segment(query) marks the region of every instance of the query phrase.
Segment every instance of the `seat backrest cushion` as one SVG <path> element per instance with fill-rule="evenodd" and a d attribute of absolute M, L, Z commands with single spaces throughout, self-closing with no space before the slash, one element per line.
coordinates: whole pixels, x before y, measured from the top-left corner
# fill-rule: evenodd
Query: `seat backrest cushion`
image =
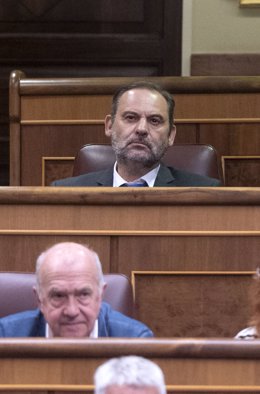
<path fill-rule="evenodd" d="M 26 310 L 37 308 L 37 302 L 36 297 L 33 291 L 33 287 L 35 284 L 35 273 L 9 272 L 0 272 L 0 317 Z M 132 287 L 130 281 L 125 275 L 119 274 L 105 274 L 104 278 L 107 284 L 104 294 L 103 300 L 107 302 L 115 309 L 129 316 L 133 316 L 134 310 Z"/>
<path fill-rule="evenodd" d="M 0 317 L 15 313 L 20 311 L 33 309 L 37 307 L 37 301 L 33 291 L 33 287 L 35 284 L 35 274 L 31 273 L 22 273 L 4 272 L 0 272 Z"/>
<path fill-rule="evenodd" d="M 169 147 L 162 161 L 165 165 L 175 167 L 175 168 L 215 178 L 223 181 L 223 176 L 219 157 L 217 151 L 211 145 L 203 144 L 174 144 L 173 146 Z M 85 173 L 103 170 L 112 166 L 115 161 L 115 154 L 110 144 L 87 144 L 81 148 L 76 157 L 74 163 L 73 176 L 81 175 Z"/>

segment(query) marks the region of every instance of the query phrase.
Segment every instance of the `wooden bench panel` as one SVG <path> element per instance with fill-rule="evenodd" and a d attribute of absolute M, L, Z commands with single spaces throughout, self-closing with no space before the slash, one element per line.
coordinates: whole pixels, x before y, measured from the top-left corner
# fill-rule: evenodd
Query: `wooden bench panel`
<path fill-rule="evenodd" d="M 65 157 L 74 157 L 82 145 L 88 143 L 109 142 L 104 134 L 103 122 L 106 114 L 110 112 L 112 96 L 117 88 L 122 85 L 138 79 L 148 79 L 159 83 L 175 96 L 176 106 L 175 114 L 177 129 L 176 143 L 205 143 L 210 144 L 217 148 L 221 156 L 241 155 L 248 156 L 260 151 L 260 139 L 257 137 L 260 125 L 259 109 L 260 105 L 260 77 L 149 77 L 145 78 L 123 77 L 99 78 L 28 78 L 24 73 L 16 71 L 11 73 L 9 94 L 10 106 L 10 185 L 37 186 L 42 184 L 43 157 L 54 157 L 62 162 Z M 46 178 L 47 186 L 51 180 L 64 177 L 70 174 L 72 170 L 67 168 L 65 172 L 61 165 Z M 257 168 L 251 176 L 247 169 L 249 180 L 246 186 L 260 186 Z M 231 186 L 244 186 L 246 182 L 238 173 Z M 248 134 L 253 135 L 253 138 L 248 138 Z"/>
<path fill-rule="evenodd" d="M 122 273 L 131 278 L 133 271 L 159 272 L 154 274 L 152 285 L 154 300 L 161 300 L 161 305 L 166 301 L 170 309 L 159 307 L 155 309 L 159 314 L 157 321 L 159 325 L 154 326 L 153 302 L 149 299 L 149 281 L 140 286 L 145 275 L 133 283 L 136 294 L 136 302 L 139 308 L 138 317 L 154 328 L 156 335 L 163 336 L 177 333 L 172 327 L 175 321 L 169 311 L 177 307 L 172 296 L 175 286 L 167 274 L 163 280 L 164 285 L 157 287 L 155 279 L 163 277 L 165 271 L 174 271 L 183 275 L 183 282 L 187 283 L 188 274 L 192 271 L 191 292 L 198 291 L 196 284 L 199 272 L 206 277 L 213 275 L 214 286 L 223 286 L 230 280 L 230 291 L 240 300 L 247 297 L 247 292 L 249 281 L 248 276 L 243 276 L 242 272 L 254 272 L 259 263 L 260 215 L 259 188 L 161 188 L 157 190 L 153 188 L 134 189 L 126 188 L 74 188 L 9 187 L 0 189 L 0 269 L 10 271 L 33 271 L 36 258 L 41 251 L 54 243 L 69 240 L 88 244 L 96 250 L 100 256 L 105 273 Z M 250 312 L 249 303 L 244 303 L 244 310 L 240 312 L 237 304 L 231 304 L 218 313 L 228 315 L 228 309 L 234 305 L 232 326 L 223 326 L 218 329 L 209 331 L 208 335 L 223 335 L 231 337 L 248 323 Z M 213 316 L 204 314 L 203 309 L 198 308 L 194 313 L 205 328 Z M 182 328 L 186 336 L 205 335 L 205 330 L 200 328 L 197 323 L 197 327 Z M 180 313 L 176 326 L 186 327 L 189 320 L 189 314 L 184 318 Z M 242 275 L 239 281 L 224 276 L 230 272 Z M 216 292 L 210 296 L 209 308 Z M 222 302 L 228 295 L 223 290 Z M 215 271 L 223 273 L 214 275 Z M 187 307 L 183 303 L 183 310 Z"/>

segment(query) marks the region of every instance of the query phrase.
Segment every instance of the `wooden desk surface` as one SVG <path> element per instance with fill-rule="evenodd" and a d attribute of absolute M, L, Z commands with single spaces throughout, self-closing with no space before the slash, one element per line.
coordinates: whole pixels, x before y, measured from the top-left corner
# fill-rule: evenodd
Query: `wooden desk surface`
<path fill-rule="evenodd" d="M 219 231 L 231 232 L 244 231 L 258 231 L 260 227 L 260 188 L 229 188 L 221 187 L 151 188 L 130 188 L 126 189 L 102 187 L 0 187 L 1 230 L 21 230 L 28 231 L 39 230 L 81 231 L 111 232 L 130 232 L 141 233 L 176 231 L 202 232 L 209 231 L 213 234 Z"/>
<path fill-rule="evenodd" d="M 27 387 L 33 390 L 42 388 L 46 390 L 65 389 L 88 391 L 93 389 L 93 375 L 96 368 L 109 358 L 134 354 L 146 357 L 157 363 L 162 369 L 165 375 L 166 384 L 169 392 L 195 393 L 202 392 L 214 393 L 239 392 L 260 392 L 260 341 L 242 341 L 215 339 L 166 339 L 111 339 L 87 340 L 54 339 L 50 340 L 42 339 L 0 339 L 0 389 L 14 387 Z"/>
<path fill-rule="evenodd" d="M 68 240 L 88 244 L 99 254 L 105 273 L 119 272 L 127 275 L 132 281 L 134 289 L 136 306 L 136 317 L 152 328 L 157 337 L 185 336 L 206 337 L 232 337 L 249 323 L 250 311 L 248 295 L 253 273 L 259 264 L 260 226 L 260 188 L 143 188 L 134 189 L 128 188 L 97 188 L 8 187 L 0 189 L 0 271 L 34 271 L 36 258 L 45 248 L 55 243 Z M 160 305 L 168 305 L 164 309 Z"/>

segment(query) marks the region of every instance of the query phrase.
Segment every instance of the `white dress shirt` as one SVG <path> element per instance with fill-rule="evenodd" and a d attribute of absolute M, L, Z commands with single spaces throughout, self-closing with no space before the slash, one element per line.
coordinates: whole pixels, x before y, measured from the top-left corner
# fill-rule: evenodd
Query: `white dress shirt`
<path fill-rule="evenodd" d="M 96 320 L 94 326 L 94 327 L 90 334 L 89 338 L 98 338 L 98 320 Z M 51 329 L 49 325 L 48 324 L 47 322 L 46 324 L 45 337 L 48 338 L 53 338 L 53 334 Z"/>
<path fill-rule="evenodd" d="M 132 182 L 135 182 L 142 181 L 142 180 L 146 182 L 149 187 L 153 187 L 156 178 L 160 167 L 160 163 L 158 166 L 144 175 L 140 178 L 139 178 Z M 114 166 L 113 177 L 113 187 L 119 187 L 128 182 L 119 175 L 117 171 L 117 161 Z"/>
<path fill-rule="evenodd" d="M 255 327 L 247 327 L 239 332 L 235 337 L 235 339 L 249 340 L 254 339 L 258 339 L 257 331 Z"/>

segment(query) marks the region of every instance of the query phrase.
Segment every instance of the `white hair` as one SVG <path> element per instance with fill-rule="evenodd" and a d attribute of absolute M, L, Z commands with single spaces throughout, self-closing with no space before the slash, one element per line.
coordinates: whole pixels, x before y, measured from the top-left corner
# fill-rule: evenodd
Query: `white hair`
<path fill-rule="evenodd" d="M 72 242 L 61 242 L 63 243 L 58 243 L 49 248 L 40 254 L 36 261 L 36 271 L 35 269 L 36 277 L 36 288 L 38 292 L 40 292 L 41 286 L 41 280 L 40 269 L 46 258 L 49 253 L 56 250 L 61 250 L 61 253 L 63 253 L 63 249 L 66 250 L 66 247 L 72 247 L 70 246 L 78 247 L 78 250 L 83 253 L 89 253 L 93 254 L 93 257 L 96 264 L 97 273 L 97 277 L 99 285 L 100 291 L 101 291 L 105 282 L 104 283 L 104 278 L 103 274 L 102 267 L 98 254 L 89 247 L 86 245 L 84 245 Z"/>
<path fill-rule="evenodd" d="M 153 362 L 145 358 L 138 356 L 125 356 L 123 357 L 113 358 L 98 367 L 94 375 L 95 394 L 105 394 L 107 388 L 113 385 L 122 386 L 124 385 L 138 387 L 156 387 L 158 391 L 158 394 L 166 394 L 165 382 L 163 373 L 159 366 Z"/>

